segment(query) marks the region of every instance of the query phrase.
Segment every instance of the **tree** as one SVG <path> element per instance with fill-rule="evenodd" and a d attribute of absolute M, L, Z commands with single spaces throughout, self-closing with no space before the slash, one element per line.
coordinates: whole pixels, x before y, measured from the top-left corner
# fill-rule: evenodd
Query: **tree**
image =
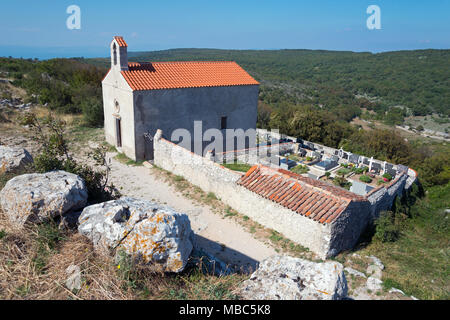
<path fill-rule="evenodd" d="M 106 160 L 106 147 L 98 147 L 92 150 L 88 155 L 101 170 L 95 170 L 91 167 L 85 164 L 77 162 L 71 155 L 65 137 L 65 122 L 56 118 L 51 113 L 41 121 L 34 113 L 27 113 L 21 120 L 21 125 L 28 125 L 34 134 L 33 136 L 40 146 L 39 154 L 34 159 L 34 164 L 35 170 L 42 173 L 55 170 L 63 170 L 80 176 L 84 181 L 88 190 L 89 200 L 91 203 L 102 202 L 119 198 L 121 194 L 109 180 L 110 167 Z"/>

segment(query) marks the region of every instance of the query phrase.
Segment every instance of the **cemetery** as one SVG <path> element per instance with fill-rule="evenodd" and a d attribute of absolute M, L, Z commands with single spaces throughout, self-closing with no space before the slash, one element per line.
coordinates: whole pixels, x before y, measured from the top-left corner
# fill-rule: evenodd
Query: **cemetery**
<path fill-rule="evenodd" d="M 399 164 L 393 164 L 353 153 L 340 149 L 336 149 L 325 146 L 298 138 L 292 137 L 288 137 L 275 133 L 270 133 L 265 130 L 257 129 L 259 141 L 263 141 L 260 145 L 271 145 L 274 147 L 282 144 L 290 146 L 284 148 L 277 154 L 278 149 L 271 153 L 270 151 L 263 155 L 258 154 L 259 158 L 253 158 L 254 163 L 248 164 L 262 164 L 291 171 L 312 179 L 324 181 L 346 189 L 356 194 L 364 196 L 380 186 L 387 185 L 398 177 L 403 173 L 415 176 L 414 172 L 406 166 Z"/>

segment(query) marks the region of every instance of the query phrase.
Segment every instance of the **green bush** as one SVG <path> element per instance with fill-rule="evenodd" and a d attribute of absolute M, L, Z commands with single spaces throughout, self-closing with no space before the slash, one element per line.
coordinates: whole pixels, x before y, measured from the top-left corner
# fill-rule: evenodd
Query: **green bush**
<path fill-rule="evenodd" d="M 99 127 L 103 126 L 104 120 L 104 114 L 102 102 L 95 97 L 94 98 L 90 98 L 82 102 L 81 109 L 83 114 L 83 118 L 87 126 L 94 127 Z"/>
<path fill-rule="evenodd" d="M 392 242 L 397 240 L 399 236 L 400 231 L 399 227 L 396 223 L 395 218 L 395 214 L 391 211 L 384 211 L 380 213 L 380 217 L 375 221 L 375 231 L 374 238 L 379 241 L 384 242 Z"/>
<path fill-rule="evenodd" d="M 298 165 L 291 169 L 292 172 L 299 174 L 304 174 L 308 172 L 309 170 L 308 166 L 304 165 Z"/>
<path fill-rule="evenodd" d="M 386 174 L 383 174 L 383 178 L 385 178 L 389 180 L 389 181 L 392 180 L 392 176 L 388 173 L 384 173 Z"/>
<path fill-rule="evenodd" d="M 352 183 L 350 182 L 342 176 L 338 176 L 333 179 L 333 184 L 335 184 L 335 185 L 346 189 L 349 190 L 352 185 Z"/>
<path fill-rule="evenodd" d="M 365 175 L 363 175 L 359 177 L 359 180 L 366 183 L 371 183 L 372 181 L 373 180 L 369 177 Z"/>
<path fill-rule="evenodd" d="M 95 170 L 91 167 L 83 163 L 78 163 L 70 154 L 65 136 L 65 125 L 64 121 L 54 118 L 51 114 L 42 120 L 39 120 L 34 113 L 27 113 L 20 122 L 24 125 L 28 125 L 34 134 L 33 136 L 40 146 L 39 154 L 34 157 L 34 169 L 38 172 L 42 173 L 55 170 L 63 170 L 80 176 L 85 182 L 89 196 L 88 201 L 92 203 L 101 202 L 119 198 L 120 194 L 113 184 L 109 182 L 109 174 L 110 168 L 106 160 L 107 147 L 101 146 L 91 151 L 88 155 L 95 163 L 99 167 L 106 168 L 103 170 Z"/>
<path fill-rule="evenodd" d="M 362 174 L 364 172 L 364 168 L 360 168 L 352 167 L 351 171 L 352 169 L 352 173 L 353 172 L 357 174 Z"/>
<path fill-rule="evenodd" d="M 343 177 L 344 176 L 351 172 L 351 170 L 346 168 L 342 168 L 341 170 L 340 168 L 337 172 L 337 174 Z"/>

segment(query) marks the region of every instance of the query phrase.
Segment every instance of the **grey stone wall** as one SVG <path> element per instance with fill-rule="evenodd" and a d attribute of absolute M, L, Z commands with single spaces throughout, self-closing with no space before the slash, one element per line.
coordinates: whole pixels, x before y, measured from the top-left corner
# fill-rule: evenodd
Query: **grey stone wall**
<path fill-rule="evenodd" d="M 227 129 L 256 129 L 258 91 L 259 85 L 210 87 L 161 90 L 137 91 L 133 93 L 135 128 L 135 147 L 137 159 L 151 159 L 151 142 L 145 140 L 144 136 L 145 132 L 150 136 L 154 136 L 157 129 L 163 129 L 164 139 L 171 140 L 172 132 L 179 128 L 187 129 L 190 133 L 193 140 L 201 141 L 201 136 L 194 138 L 194 121 L 202 121 L 202 134 L 208 129 L 213 128 L 220 129 L 221 123 L 221 117 L 227 117 Z M 201 154 L 205 154 L 205 147 L 212 142 L 202 142 Z M 195 151 L 192 145 L 191 151 Z"/>
<path fill-rule="evenodd" d="M 332 256 L 345 249 L 350 249 L 355 243 L 367 223 L 367 217 L 369 213 L 369 202 L 350 204 L 348 212 L 344 211 L 339 218 L 332 224 L 322 224 L 294 212 L 260 196 L 235 183 L 243 174 L 232 171 L 210 160 L 192 153 L 161 137 L 159 131 L 154 138 L 154 164 L 177 175 L 180 175 L 193 184 L 198 186 L 206 192 L 212 192 L 222 201 L 234 209 L 266 227 L 276 230 L 291 240 L 308 248 L 322 258 Z"/>
<path fill-rule="evenodd" d="M 334 256 L 343 250 L 348 250 L 353 248 L 357 243 L 361 235 L 364 231 L 370 221 L 370 213 L 371 205 L 369 201 L 353 201 L 348 207 L 331 225 L 330 244 L 329 251 L 327 252 L 327 256 Z"/>
<path fill-rule="evenodd" d="M 373 190 L 367 194 L 367 198 L 371 204 L 370 212 L 372 220 L 378 218 L 381 211 L 390 210 L 396 197 L 397 196 L 401 197 L 405 189 L 406 182 L 409 175 L 403 174 L 398 177 L 385 186 L 383 185 Z"/>
<path fill-rule="evenodd" d="M 298 244 L 308 248 L 322 258 L 334 256 L 343 250 L 348 250 L 354 247 L 362 233 L 369 223 L 378 216 L 380 211 L 390 209 L 396 196 L 402 194 L 409 175 L 403 174 L 389 184 L 373 190 L 368 195 L 365 200 L 350 202 L 346 210 L 331 224 L 322 224 L 298 214 L 271 201 L 261 197 L 236 183 L 243 174 L 232 171 L 214 162 L 214 158 L 208 159 L 195 154 L 163 138 L 160 131 L 154 136 L 154 164 L 175 174 L 180 175 L 193 184 L 198 186 L 206 192 L 212 192 L 222 201 L 234 209 L 266 227 L 277 231 Z"/>

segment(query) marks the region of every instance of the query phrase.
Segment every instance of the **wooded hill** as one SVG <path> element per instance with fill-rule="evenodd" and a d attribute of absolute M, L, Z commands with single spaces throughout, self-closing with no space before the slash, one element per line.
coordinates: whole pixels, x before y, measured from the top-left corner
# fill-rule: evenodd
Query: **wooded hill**
<path fill-rule="evenodd" d="M 285 103 L 321 105 L 328 109 L 339 107 L 345 107 L 350 115 L 359 113 L 361 107 L 383 113 L 394 106 L 406 106 L 413 115 L 425 115 L 433 112 L 448 116 L 450 115 L 450 68 L 446 67 L 450 62 L 450 50 L 426 50 L 400 51 L 380 53 L 312 50 L 229 50 L 207 49 L 175 49 L 170 50 L 147 52 L 129 52 L 130 61 L 212 60 L 234 60 L 262 83 L 260 99 L 271 105 Z M 89 62 L 106 67 L 109 63 L 109 59 L 89 59 Z"/>

